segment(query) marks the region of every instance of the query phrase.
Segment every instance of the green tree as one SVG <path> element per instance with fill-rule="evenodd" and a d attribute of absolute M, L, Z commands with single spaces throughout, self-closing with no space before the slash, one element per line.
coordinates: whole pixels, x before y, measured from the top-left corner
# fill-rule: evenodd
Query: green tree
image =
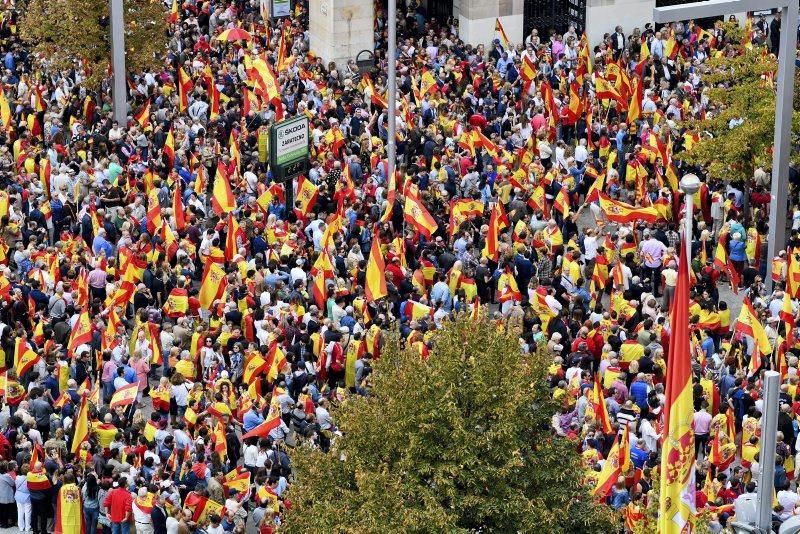
<path fill-rule="evenodd" d="M 86 86 L 95 89 L 106 75 L 111 59 L 111 48 L 109 22 L 109 2 L 105 0 L 29 0 L 20 22 L 20 32 L 22 39 L 32 45 L 41 65 L 51 69 L 70 69 L 82 66 L 87 72 Z M 123 0 L 125 11 L 125 40 L 127 67 L 130 72 L 142 72 L 161 66 L 166 46 L 166 12 L 162 2 L 152 2 L 148 0 Z"/>
<path fill-rule="evenodd" d="M 775 57 L 767 53 L 765 48 L 756 46 L 749 50 L 741 44 L 744 38 L 744 30 L 734 23 L 726 25 L 726 33 L 731 39 L 733 47 L 742 53 L 733 57 L 712 57 L 707 62 L 707 69 L 702 72 L 703 83 L 708 87 L 708 102 L 719 111 L 706 119 L 690 121 L 687 129 L 700 134 L 700 141 L 691 150 L 677 153 L 675 157 L 693 164 L 700 164 L 712 178 L 728 181 L 741 182 L 752 177 L 755 169 L 760 166 L 771 170 L 771 150 L 773 143 L 776 106 L 775 101 L 776 95 L 773 77 L 778 65 Z M 793 144 L 797 143 L 797 137 L 800 130 L 800 114 L 796 105 L 793 117 Z M 731 120 L 742 120 L 741 125 L 731 128 Z"/>
<path fill-rule="evenodd" d="M 516 334 L 499 331 L 493 323 L 462 318 L 435 333 L 430 358 L 424 362 L 413 349 L 402 349 L 394 339 L 376 366 L 374 386 L 369 397 L 348 400 L 335 415 L 345 436 L 337 440 L 329 454 L 299 448 L 293 455 L 298 480 L 288 494 L 292 504 L 283 524 L 288 532 L 402 532 L 423 530 L 441 532 L 493 531 L 497 532 L 530 531 L 544 526 L 551 533 L 615 532 L 620 520 L 610 508 L 593 501 L 583 479 L 583 470 L 573 442 L 551 437 L 550 418 L 558 409 L 545 383 L 547 363 L 543 356 L 522 354 Z"/>

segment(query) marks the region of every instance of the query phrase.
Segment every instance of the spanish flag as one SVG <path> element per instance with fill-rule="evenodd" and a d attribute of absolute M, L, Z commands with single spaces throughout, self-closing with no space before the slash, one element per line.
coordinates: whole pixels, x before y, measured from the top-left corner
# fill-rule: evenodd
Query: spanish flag
<path fill-rule="evenodd" d="M 4 129 L 8 130 L 11 125 L 11 112 L 9 103 L 4 91 L 0 89 L 0 121 Z"/>
<path fill-rule="evenodd" d="M 227 443 L 225 430 L 222 421 L 218 421 L 211 436 L 211 439 L 214 444 L 213 449 L 224 462 L 227 457 Z"/>
<path fill-rule="evenodd" d="M 643 87 L 639 77 L 634 77 L 633 82 L 634 86 L 632 90 L 632 94 L 628 108 L 627 122 L 630 124 L 638 120 L 642 117 L 642 109 L 641 107 L 643 99 Z"/>
<path fill-rule="evenodd" d="M 297 191 L 295 205 L 295 211 L 298 215 L 299 218 L 306 218 L 313 208 L 316 203 L 319 192 L 319 188 L 312 182 L 304 176 L 301 175 L 298 179 L 297 184 Z"/>
<path fill-rule="evenodd" d="M 403 314 L 409 321 L 414 320 L 418 320 L 431 317 L 433 313 L 433 308 L 415 301 L 408 300 L 404 303 L 403 310 Z"/>
<path fill-rule="evenodd" d="M 189 308 L 188 305 L 188 293 L 186 289 L 182 288 L 174 288 L 170 293 L 163 307 L 164 314 L 173 319 L 185 316 Z"/>
<path fill-rule="evenodd" d="M 74 483 L 64 485 L 59 489 L 56 507 L 54 534 L 81 534 L 85 532 L 85 529 L 81 489 Z"/>
<path fill-rule="evenodd" d="M 209 406 L 208 409 L 209 414 L 220 419 L 225 416 L 233 416 L 230 407 L 226 403 L 218 401 Z"/>
<path fill-rule="evenodd" d="M 611 434 L 613 430 L 611 426 L 610 417 L 608 412 L 604 393 L 600 383 L 599 374 L 595 374 L 591 400 L 594 412 L 595 421 L 604 434 Z"/>
<path fill-rule="evenodd" d="M 110 401 L 110 408 L 114 409 L 119 406 L 127 406 L 132 404 L 135 402 L 138 392 L 138 383 L 133 383 L 122 387 L 114 392 Z"/>
<path fill-rule="evenodd" d="M 788 327 L 794 327 L 796 322 L 795 317 L 792 306 L 792 301 L 791 297 L 788 292 L 784 292 L 784 296 L 782 301 L 782 305 L 781 309 L 779 313 L 779 317 L 782 321 L 786 322 Z"/>
<path fill-rule="evenodd" d="M 501 224 L 500 222 L 502 209 L 499 201 L 493 205 L 488 226 L 488 232 L 482 254 L 484 256 L 496 262 L 499 258 L 499 235 L 501 228 Z"/>
<path fill-rule="evenodd" d="M 670 343 L 666 384 L 666 401 L 664 407 L 664 418 L 665 424 L 663 450 L 661 458 L 660 502 L 659 511 L 659 532 L 663 534 L 691 532 L 695 517 L 694 487 L 695 464 L 694 434 L 692 428 L 694 412 L 691 358 L 689 334 L 689 262 L 684 252 L 678 263 L 678 277 L 670 317 L 670 327 L 673 337 Z"/>
<path fill-rule="evenodd" d="M 251 479 L 251 473 L 242 466 L 239 467 L 224 475 L 223 486 L 227 491 L 224 493 L 228 494 L 231 489 L 235 490 L 240 494 L 246 493 L 250 487 Z"/>
<path fill-rule="evenodd" d="M 213 186 L 211 202 L 214 213 L 219 216 L 225 213 L 229 213 L 235 209 L 235 200 L 230 186 L 228 174 L 221 161 L 218 164 Z"/>
<path fill-rule="evenodd" d="M 172 0 L 171 8 L 168 17 L 168 21 L 170 24 L 174 24 L 178 22 L 179 14 L 179 8 L 177 0 Z M 182 68 L 179 68 L 179 71 L 182 71 Z M 184 111 L 182 108 L 180 111 Z"/>
<path fill-rule="evenodd" d="M 380 247 L 379 235 L 377 231 L 373 237 L 370 254 L 366 269 L 365 294 L 368 301 L 374 302 L 388 295 L 385 273 L 386 265 Z"/>
<path fill-rule="evenodd" d="M 155 494 L 149 492 L 143 497 L 137 497 L 134 501 L 135 505 L 145 514 L 149 514 L 151 513 L 156 502 L 156 498 Z"/>
<path fill-rule="evenodd" d="M 515 278 L 513 273 L 508 266 L 505 270 L 499 277 L 497 283 L 498 301 L 502 303 L 510 300 L 521 301 L 521 295 Z"/>
<path fill-rule="evenodd" d="M 593 491 L 593 495 L 599 499 L 604 499 L 618 479 L 621 473 L 620 446 L 620 438 L 618 434 L 604 463 L 598 478 L 597 485 Z"/>
<path fill-rule="evenodd" d="M 599 76 L 595 77 L 595 88 L 596 98 L 599 100 L 612 100 L 623 103 L 623 105 L 628 105 L 622 98 L 616 87 L 607 80 Z"/>
<path fill-rule="evenodd" d="M 223 515 L 225 509 L 223 505 L 206 497 L 202 496 L 195 492 L 190 492 L 186 497 L 184 503 L 184 507 L 192 512 L 192 520 L 197 523 L 204 523 L 210 514 Z"/>
<path fill-rule="evenodd" d="M 243 435 L 241 439 L 244 440 L 255 437 L 260 438 L 266 438 L 272 430 L 279 427 L 281 422 L 280 411 L 276 409 L 273 409 L 268 416 L 265 421 L 254 428 L 250 431 Z"/>
<path fill-rule="evenodd" d="M 27 485 L 29 490 L 34 491 L 46 491 L 52 487 L 52 483 L 44 471 L 44 469 L 40 467 L 39 469 L 29 471 L 26 476 Z"/>
<path fill-rule="evenodd" d="M 150 124 L 150 99 L 148 99 L 142 108 L 135 114 L 134 118 L 137 122 L 143 129 L 147 129 Z"/>
<path fill-rule="evenodd" d="M 429 70 L 425 70 L 421 76 L 420 85 L 420 97 L 423 98 L 429 92 L 434 89 L 438 89 L 438 85 L 436 80 L 433 75 Z"/>
<path fill-rule="evenodd" d="M 635 207 L 623 202 L 614 200 L 601 192 L 598 196 L 601 209 L 609 221 L 625 224 L 632 222 L 643 221 L 649 223 L 654 223 L 658 221 L 660 217 L 658 210 L 652 206 L 648 207 Z"/>
<path fill-rule="evenodd" d="M 179 105 L 179 111 L 182 113 L 186 111 L 189 105 L 189 94 L 193 87 L 191 79 L 181 66 L 178 69 L 178 83 Z"/>
<path fill-rule="evenodd" d="M 554 200 L 553 208 L 558 211 L 562 213 L 563 217 L 569 217 L 570 213 L 570 201 L 567 189 L 562 186 L 556 196 Z"/>
<path fill-rule="evenodd" d="M 208 262 L 202 281 L 198 296 L 200 305 L 203 309 L 210 310 L 215 300 L 219 299 L 224 293 L 227 286 L 227 280 L 224 269 L 217 262 Z"/>
<path fill-rule="evenodd" d="M 71 449 L 71 453 L 76 455 L 80 448 L 81 444 L 89 438 L 88 398 L 85 395 L 81 400 L 81 404 L 77 415 L 74 422 L 74 430 L 75 428 Z"/>
<path fill-rule="evenodd" d="M 19 377 L 21 377 L 27 373 L 40 358 L 40 357 L 37 353 L 33 351 L 26 339 L 18 337 L 15 343 L 14 362 L 15 368 Z"/>
<path fill-rule="evenodd" d="M 150 390 L 149 395 L 152 399 L 153 406 L 154 410 L 165 411 L 169 409 L 170 401 L 170 389 L 160 389 L 156 388 Z"/>
<path fill-rule="evenodd" d="M 763 326 L 759 320 L 753 308 L 750 299 L 745 296 L 740 313 L 735 324 L 734 331 L 752 337 L 755 341 L 761 354 L 767 355 L 771 353 L 772 349 Z"/>
<path fill-rule="evenodd" d="M 165 142 L 163 149 L 164 154 L 166 154 L 168 159 L 168 167 L 170 170 L 174 167 L 175 157 L 175 143 L 174 134 L 172 126 L 170 126 Z"/>
<path fill-rule="evenodd" d="M 68 345 L 68 355 L 73 355 L 76 349 L 81 345 L 91 343 L 92 339 L 92 324 L 87 311 L 83 311 L 80 315 L 72 331 Z"/>
<path fill-rule="evenodd" d="M 233 213 L 228 213 L 227 227 L 224 253 L 226 261 L 232 262 L 235 256 L 238 254 L 239 244 L 246 241 L 246 236 L 244 231 Z"/>
<path fill-rule="evenodd" d="M 410 190 L 406 195 L 404 209 L 404 220 L 415 227 L 418 231 L 428 239 L 430 239 L 432 234 L 438 229 L 438 225 L 422 203 L 421 199 Z"/>
<path fill-rule="evenodd" d="M 267 362 L 258 353 L 249 359 L 244 369 L 242 379 L 244 383 L 248 384 L 252 383 L 255 379 L 264 369 Z"/>
<path fill-rule="evenodd" d="M 151 236 L 155 234 L 157 230 L 161 228 L 163 221 L 161 214 L 161 209 L 157 190 L 154 188 L 149 191 L 148 198 L 147 225 L 147 229 Z"/>
<path fill-rule="evenodd" d="M 496 18 L 495 25 L 495 33 L 498 35 L 502 45 L 505 49 L 509 49 L 509 42 L 508 38 L 500 21 L 499 18 Z"/>
<path fill-rule="evenodd" d="M 537 73 L 537 69 L 535 64 L 533 60 L 528 54 L 524 54 L 522 60 L 522 65 L 520 70 L 520 74 L 523 80 L 525 88 L 524 89 L 525 93 L 527 93 L 531 83 L 535 78 Z"/>
<path fill-rule="evenodd" d="M 146 440 L 150 443 L 154 442 L 157 429 L 155 425 L 152 420 L 148 420 L 142 433 Z"/>

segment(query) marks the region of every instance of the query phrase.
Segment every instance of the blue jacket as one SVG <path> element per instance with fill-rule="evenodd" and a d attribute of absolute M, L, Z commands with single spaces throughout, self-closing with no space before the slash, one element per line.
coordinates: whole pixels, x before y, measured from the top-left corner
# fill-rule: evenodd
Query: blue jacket
<path fill-rule="evenodd" d="M 740 240 L 736 240 L 732 239 L 729 245 L 729 256 L 732 261 L 746 261 L 746 246 L 744 241 Z"/>
<path fill-rule="evenodd" d="M 634 401 L 640 409 L 644 410 L 647 406 L 647 399 L 648 387 L 646 382 L 641 381 L 637 380 L 631 384 L 629 392 Z"/>

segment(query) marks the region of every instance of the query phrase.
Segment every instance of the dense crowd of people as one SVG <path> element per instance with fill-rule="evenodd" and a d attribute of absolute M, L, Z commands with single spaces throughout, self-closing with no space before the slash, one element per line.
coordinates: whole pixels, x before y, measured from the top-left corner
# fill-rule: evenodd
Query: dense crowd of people
<path fill-rule="evenodd" d="M 770 175 L 758 168 L 749 187 L 707 179 L 676 156 L 699 139 L 687 122 L 716 112 L 703 93 L 707 57 L 743 53 L 721 24 L 705 30 L 691 22 L 608 33 L 602 43 L 589 43 L 571 27 L 564 33 L 534 31 L 520 43 L 509 43 L 501 27 L 489 47 L 461 42 L 455 22 L 434 20 L 413 0 L 398 7 L 397 173 L 388 174 L 386 10 L 376 6 L 374 67 L 364 73 L 354 62 L 327 64 L 309 51 L 308 8 L 299 2 L 289 18 L 266 21 L 254 2 L 182 3 L 170 27 L 163 70 L 133 74 L 129 81 L 130 114 L 126 125 L 113 121 L 109 80 L 95 93 L 81 84 L 86 72 L 50 72 L 16 35 L 17 11 L 7 11 L 0 24 L 4 92 L 10 119 L 0 135 L 0 340 L 6 365 L 0 380 L 0 527 L 16 525 L 21 532 L 179 533 L 268 532 L 280 527 L 292 476 L 290 449 L 310 446 L 327 452 L 339 435 L 334 409 L 352 395 L 369 395 L 373 360 L 380 358 L 387 330 L 398 331 L 406 345 L 428 358 L 431 333 L 454 315 L 486 306 L 493 320 L 520 326 L 523 351 L 544 350 L 553 357 L 548 379 L 564 409 L 553 417 L 553 434 L 576 440 L 593 485 L 613 444 L 629 432 L 631 470 L 597 495 L 622 512 L 629 530 L 641 519 L 658 463 L 670 308 L 677 277 L 684 205 L 677 181 L 689 169 L 703 177 L 693 228 L 692 357 L 695 375 L 698 511 L 712 513 L 715 530 L 726 526 L 735 496 L 754 489 L 761 410 L 759 370 L 781 369 L 782 385 L 776 515 L 793 516 L 800 498 L 791 488 L 799 396 L 793 329 L 798 293 L 793 252 L 798 235 L 775 260 L 763 257 Z M 311 141 L 308 171 L 292 182 L 278 183 L 268 165 L 270 125 L 295 115 L 308 117 Z M 748 296 L 742 309 L 763 321 L 767 344 L 735 328 L 727 286 Z M 750 44 L 776 51 L 780 20 L 748 22 Z M 243 40 L 219 40 L 221 32 L 238 28 L 249 32 Z M 764 292 L 768 260 L 778 290 Z M 294 206 L 284 205 L 288 186 L 294 187 Z M 794 210 L 792 230 L 800 230 L 800 211 Z"/>

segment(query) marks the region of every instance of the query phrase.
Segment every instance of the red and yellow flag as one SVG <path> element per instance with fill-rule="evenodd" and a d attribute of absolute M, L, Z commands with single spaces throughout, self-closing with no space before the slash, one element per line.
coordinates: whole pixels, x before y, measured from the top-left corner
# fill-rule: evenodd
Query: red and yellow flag
<path fill-rule="evenodd" d="M 604 499 L 618 479 L 621 473 L 620 452 L 620 438 L 618 434 L 614 442 L 604 463 L 601 471 L 598 477 L 597 485 L 593 491 L 593 496 L 599 499 Z"/>
<path fill-rule="evenodd" d="M 606 405 L 604 393 L 600 383 L 599 374 L 595 374 L 592 396 L 592 402 L 596 424 L 601 428 L 604 434 L 611 434 L 613 430 L 611 426 L 610 417 Z"/>
<path fill-rule="evenodd" d="M 15 368 L 19 377 L 21 377 L 30 370 L 40 357 L 37 353 L 33 351 L 29 343 L 24 338 L 18 338 L 15 343 L 14 362 Z"/>
<path fill-rule="evenodd" d="M 82 502 L 81 489 L 74 483 L 64 485 L 59 489 L 56 507 L 54 534 L 62 534 L 81 533 L 85 532 L 84 517 L 82 506 Z"/>
<path fill-rule="evenodd" d="M 110 406 L 112 410 L 119 406 L 127 406 L 135 402 L 138 391 L 138 383 L 132 383 L 120 388 L 114 392 L 110 401 Z"/>
<path fill-rule="evenodd" d="M 605 215 L 610 221 L 625 224 L 636 221 L 644 221 L 650 223 L 655 223 L 660 219 L 660 215 L 657 209 L 653 207 L 636 207 L 620 201 L 614 200 L 601 192 L 598 196 L 601 209 Z"/>
<path fill-rule="evenodd" d="M 245 232 L 239 223 L 236 217 L 233 216 L 233 213 L 228 213 L 227 230 L 226 235 L 225 248 L 224 252 L 226 261 L 231 262 L 238 253 L 239 247 L 239 243 L 244 242 L 246 238 Z"/>
<path fill-rule="evenodd" d="M 496 18 L 495 25 L 495 32 L 499 37 L 502 45 L 506 50 L 509 46 L 509 42 L 508 38 L 500 21 L 499 18 Z"/>
<path fill-rule="evenodd" d="M 694 434 L 692 428 L 694 413 L 693 398 L 692 370 L 689 334 L 689 262 L 684 252 L 679 262 L 677 283 L 670 314 L 670 325 L 673 338 L 670 343 L 666 384 L 666 400 L 664 408 L 664 440 L 661 461 L 660 499 L 658 531 L 662 534 L 675 534 L 692 531 L 695 517 L 695 467 Z"/>
<path fill-rule="evenodd" d="M 211 202 L 214 213 L 220 216 L 223 214 L 231 212 L 235 209 L 235 199 L 231 189 L 227 172 L 221 162 L 219 162 L 213 185 Z"/>
<path fill-rule="evenodd" d="M 148 99 L 142 108 L 135 114 L 134 118 L 139 125 L 145 130 L 150 124 L 150 100 Z"/>
<path fill-rule="evenodd" d="M 298 180 L 297 184 L 296 207 L 294 207 L 295 211 L 301 219 L 302 218 L 307 217 L 316 203 L 319 192 L 319 189 L 312 181 L 301 175 Z"/>
<path fill-rule="evenodd" d="M 72 331 L 68 345 L 68 355 L 72 356 L 79 345 L 91 343 L 92 339 L 92 324 L 87 311 L 83 311 L 80 315 Z"/>
<path fill-rule="evenodd" d="M 200 495 L 194 492 L 190 492 L 186 497 L 184 503 L 184 507 L 188 509 L 192 512 L 192 521 L 199 523 L 205 522 L 210 514 L 224 515 L 225 507 L 221 504 L 206 497 Z"/>
<path fill-rule="evenodd" d="M 771 353 L 772 349 L 764 329 L 753 308 L 750 299 L 745 296 L 740 313 L 735 324 L 734 331 L 751 337 L 755 340 L 757 347 L 762 355 L 766 355 Z"/>
<path fill-rule="evenodd" d="M 388 295 L 385 273 L 386 265 L 380 247 L 379 235 L 376 231 L 372 241 L 370 255 L 366 270 L 365 295 L 368 301 L 374 302 Z"/>
<path fill-rule="evenodd" d="M 422 234 L 429 240 L 432 234 L 438 229 L 438 225 L 422 203 L 421 199 L 410 190 L 406 195 L 404 207 L 404 220 L 408 223 L 412 225 Z"/>
<path fill-rule="evenodd" d="M 241 439 L 243 440 L 255 437 L 262 438 L 267 437 L 272 430 L 279 427 L 281 422 L 280 414 L 280 410 L 273 409 L 267 417 L 265 421 L 254 428 L 250 431 L 243 435 Z"/>
<path fill-rule="evenodd" d="M 188 310 L 188 293 L 186 289 L 182 288 L 174 288 L 170 293 L 163 307 L 164 314 L 173 319 L 185 316 Z"/>
<path fill-rule="evenodd" d="M 227 286 L 227 279 L 224 270 L 220 264 L 215 262 L 208 262 L 202 281 L 198 296 L 199 301 L 202 308 L 209 310 L 213 304 L 215 300 L 221 298 Z"/>
<path fill-rule="evenodd" d="M 81 444 L 89 438 L 88 398 L 85 395 L 81 400 L 81 404 L 77 415 L 74 422 L 75 428 L 71 450 L 71 454 L 76 454 L 80 448 Z"/>

